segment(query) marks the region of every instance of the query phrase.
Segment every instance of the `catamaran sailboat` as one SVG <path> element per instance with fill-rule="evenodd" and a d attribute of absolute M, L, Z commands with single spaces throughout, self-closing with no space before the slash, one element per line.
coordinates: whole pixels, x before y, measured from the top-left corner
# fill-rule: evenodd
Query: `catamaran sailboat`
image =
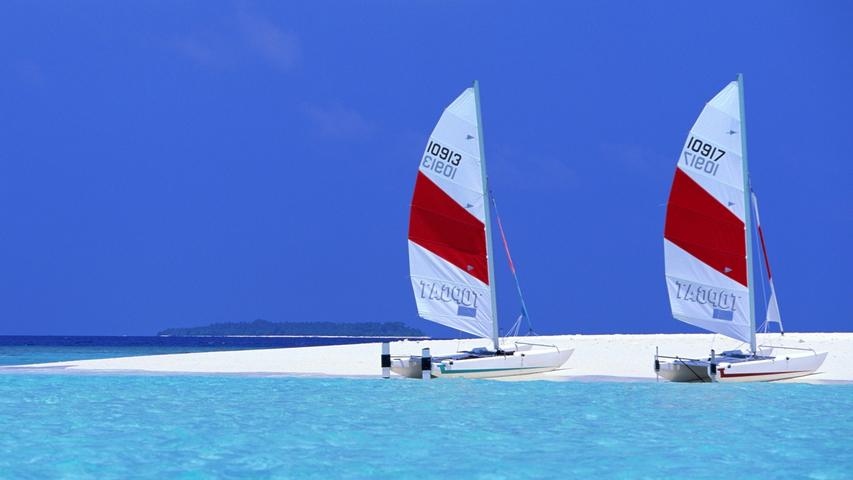
<path fill-rule="evenodd" d="M 421 158 L 411 208 L 408 241 L 410 277 L 419 314 L 424 319 L 492 341 L 490 347 L 483 347 L 443 357 L 434 357 L 431 362 L 431 375 L 435 377 L 447 376 L 485 378 L 546 372 L 560 368 L 568 359 L 574 350 L 556 346 L 517 341 L 501 343 L 499 336 L 491 229 L 490 203 L 494 200 L 488 187 L 478 85 L 475 80 L 473 87 L 467 89 L 446 108 L 431 135 Z M 400 375 L 415 378 L 422 377 L 422 357 L 411 356 L 392 359 L 391 370 Z M 527 313 L 522 300 L 522 315 Z M 514 275 L 515 270 L 508 256 Z"/>
<path fill-rule="evenodd" d="M 747 159 L 746 132 L 742 74 L 730 83 L 707 103 L 690 132 L 678 162 L 667 206 L 664 239 L 666 279 L 672 314 L 678 320 L 749 344 L 748 350 L 727 351 L 701 359 L 655 356 L 655 370 L 663 378 L 673 381 L 773 381 L 812 374 L 821 366 L 827 354 L 808 349 L 756 345 L 754 262 L 752 252 L 753 209 L 771 292 L 765 325 L 778 322 L 781 331 L 781 320 L 763 235 L 758 219 L 757 200 L 751 191 Z"/>

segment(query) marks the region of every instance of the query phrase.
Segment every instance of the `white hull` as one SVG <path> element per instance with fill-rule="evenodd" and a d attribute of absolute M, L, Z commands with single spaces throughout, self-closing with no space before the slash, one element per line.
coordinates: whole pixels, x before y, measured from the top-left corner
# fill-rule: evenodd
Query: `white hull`
<path fill-rule="evenodd" d="M 549 372 L 557 369 L 567 362 L 574 350 L 570 349 L 544 348 L 512 352 L 512 354 L 487 356 L 476 358 L 435 358 L 432 364 L 431 377 L 436 378 L 441 377 L 454 378 L 492 378 Z M 391 370 L 396 374 L 410 378 L 422 378 L 420 366 L 421 358 L 416 356 L 392 360 Z"/>
<path fill-rule="evenodd" d="M 433 374 L 437 377 L 490 378 L 541 373 L 555 370 L 561 367 L 572 355 L 573 349 L 562 350 L 550 349 L 533 350 L 518 352 L 512 355 L 500 355 L 489 357 L 459 360 L 447 360 L 436 363 L 433 367 Z"/>
<path fill-rule="evenodd" d="M 778 354 L 774 355 L 772 349 L 760 349 L 761 358 L 752 359 L 720 357 L 716 357 L 717 369 L 713 379 L 709 373 L 709 360 L 698 360 L 676 359 L 666 361 L 661 360 L 658 375 L 665 380 L 676 382 L 762 382 L 775 381 L 799 377 L 814 374 L 826 358 L 827 353 L 799 350 L 795 351 L 780 349 Z"/>
<path fill-rule="evenodd" d="M 770 359 L 749 361 L 737 363 L 721 362 L 718 366 L 716 380 L 720 382 L 757 382 L 782 380 L 814 374 L 826 358 L 827 352 L 800 352 L 789 354 L 783 353 Z"/>

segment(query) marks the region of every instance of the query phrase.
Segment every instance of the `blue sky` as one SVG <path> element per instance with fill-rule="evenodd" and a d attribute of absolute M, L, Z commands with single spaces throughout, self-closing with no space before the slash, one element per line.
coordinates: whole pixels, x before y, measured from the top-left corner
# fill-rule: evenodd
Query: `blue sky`
<path fill-rule="evenodd" d="M 476 77 L 481 83 L 486 146 L 491 178 L 534 324 L 543 333 L 672 332 L 698 331 L 671 319 L 663 277 L 662 235 L 666 196 L 683 140 L 704 103 L 739 72 L 745 73 L 750 163 L 786 329 L 793 331 L 851 330 L 853 299 L 849 278 L 853 232 L 853 139 L 850 116 L 853 105 L 853 8 L 846 2 L 489 2 L 451 1 L 325 2 L 12 2 L 6 2 L 0 22 L 0 309 L 0 334 L 152 334 L 165 327 L 254 320 L 404 321 L 440 336 L 449 332 L 418 319 L 407 276 L 407 217 L 419 156 L 443 108 Z M 519 309 L 504 256 L 497 252 L 499 305 L 505 328 Z"/>

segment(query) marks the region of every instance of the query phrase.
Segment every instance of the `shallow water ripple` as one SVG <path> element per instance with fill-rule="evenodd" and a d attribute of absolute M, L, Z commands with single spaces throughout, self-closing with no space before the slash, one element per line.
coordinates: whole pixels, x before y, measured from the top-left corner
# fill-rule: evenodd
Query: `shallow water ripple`
<path fill-rule="evenodd" d="M 0 376 L 0 478 L 327 478 L 409 477 L 418 478 L 552 478 L 558 475 L 579 478 L 723 478 L 743 475 L 795 478 L 848 479 L 853 468 L 853 385 L 686 385 L 643 383 L 587 383 L 373 380 L 267 377 L 16 374 Z"/>

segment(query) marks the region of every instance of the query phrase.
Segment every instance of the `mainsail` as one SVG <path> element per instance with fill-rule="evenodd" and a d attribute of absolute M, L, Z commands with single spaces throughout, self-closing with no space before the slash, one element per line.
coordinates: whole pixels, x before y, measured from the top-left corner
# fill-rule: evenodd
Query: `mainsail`
<path fill-rule="evenodd" d="M 749 209 L 745 188 L 739 82 L 732 82 L 707 103 L 689 133 L 678 162 L 667 206 L 664 240 L 666 279 L 673 317 L 704 329 L 749 342 L 753 332 L 750 304 L 747 229 Z"/>
<path fill-rule="evenodd" d="M 468 88 L 444 110 L 428 141 L 420 162 L 411 208 L 408 241 L 410 276 L 419 314 L 425 319 L 481 337 L 494 338 L 496 333 L 493 324 L 493 306 L 490 282 L 486 225 L 488 212 L 487 200 L 484 191 L 484 173 L 481 163 L 482 155 L 475 88 Z"/>

